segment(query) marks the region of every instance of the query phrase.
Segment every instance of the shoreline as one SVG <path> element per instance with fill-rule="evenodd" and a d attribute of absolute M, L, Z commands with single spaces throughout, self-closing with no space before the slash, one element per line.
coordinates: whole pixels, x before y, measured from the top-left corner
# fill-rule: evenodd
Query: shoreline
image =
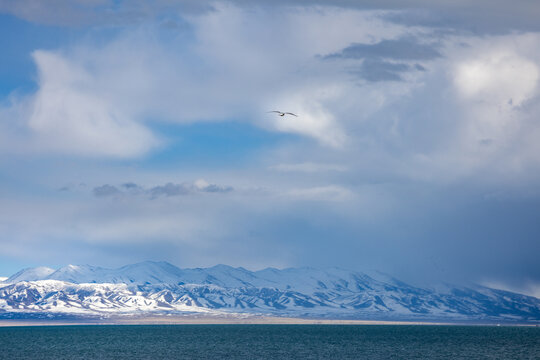
<path fill-rule="evenodd" d="M 69 326 L 132 325 L 400 325 L 404 326 L 408 325 L 425 326 L 481 326 L 506 327 L 510 326 L 515 327 L 538 327 L 540 324 L 524 323 L 467 322 L 420 321 L 365 320 L 325 319 L 290 318 L 282 317 L 258 316 L 241 318 L 227 317 L 170 316 L 144 316 L 140 317 L 118 317 L 102 319 L 44 320 L 46 319 L 10 319 L 0 320 L 0 327 L 46 326 Z"/>

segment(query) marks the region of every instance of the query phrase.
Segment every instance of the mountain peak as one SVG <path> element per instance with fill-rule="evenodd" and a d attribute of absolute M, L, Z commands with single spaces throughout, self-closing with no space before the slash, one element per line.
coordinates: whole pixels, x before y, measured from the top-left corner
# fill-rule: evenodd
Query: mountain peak
<path fill-rule="evenodd" d="M 214 266 L 213 266 L 207 269 L 212 269 L 222 271 L 227 271 L 243 269 L 241 268 L 236 268 L 228 265 L 222 264 L 218 264 Z"/>
<path fill-rule="evenodd" d="M 43 267 L 26 268 L 16 273 L 11 276 L 3 282 L 10 283 L 14 283 L 22 281 L 34 281 L 44 279 L 55 271 L 53 268 Z"/>

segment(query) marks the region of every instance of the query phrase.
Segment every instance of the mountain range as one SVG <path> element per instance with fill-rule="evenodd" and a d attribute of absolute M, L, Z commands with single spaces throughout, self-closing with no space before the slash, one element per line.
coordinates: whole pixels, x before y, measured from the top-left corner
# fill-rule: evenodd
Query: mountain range
<path fill-rule="evenodd" d="M 540 299 L 533 297 L 477 285 L 457 286 L 442 284 L 435 288 L 417 287 L 380 272 L 357 272 L 334 267 L 323 269 L 307 268 L 267 269 L 254 271 L 222 265 L 206 268 L 181 269 L 169 263 L 148 261 L 113 269 L 109 269 L 87 265 L 69 265 L 56 270 L 45 267 L 23 269 L 0 283 L 0 318 L 34 318 L 132 316 L 197 314 L 203 316 L 231 316 L 264 315 L 309 318 L 415 321 L 478 322 L 501 322 L 540 323 Z"/>

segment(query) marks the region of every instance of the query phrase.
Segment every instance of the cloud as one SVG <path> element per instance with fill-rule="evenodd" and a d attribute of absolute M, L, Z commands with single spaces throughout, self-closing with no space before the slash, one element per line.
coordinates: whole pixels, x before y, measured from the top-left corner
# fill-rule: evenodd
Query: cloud
<path fill-rule="evenodd" d="M 398 29 L 381 21 L 369 13 L 329 9 L 323 12 L 312 10 L 291 13 L 277 7 L 271 17 L 262 8 L 251 11 L 224 3 L 216 3 L 212 12 L 204 12 L 188 19 L 191 31 L 184 36 L 194 39 L 194 46 L 186 46 L 185 37 L 154 41 L 165 37 L 160 26 L 142 25 L 117 31 L 105 41 L 93 42 L 83 39 L 78 44 L 55 51 L 36 50 L 33 57 L 38 69 L 38 90 L 32 94 L 14 96 L 15 102 L 3 110 L 0 117 L 17 119 L 6 133 L 21 132 L 20 140 L 16 141 L 25 152 L 50 152 L 74 156 L 124 158 L 140 157 L 167 144 L 167 139 L 158 136 L 153 129 L 164 123 L 182 124 L 223 121 L 233 119 L 250 122 L 268 130 L 295 134 L 314 139 L 323 146 L 341 148 L 348 142 L 345 130 L 331 108 L 348 89 L 332 67 L 319 61 L 314 55 L 330 52 L 347 45 L 354 39 L 372 38 L 367 32 L 377 30 L 388 36 L 395 35 Z M 286 108 L 302 115 L 294 119 L 277 119 L 263 118 L 267 110 L 276 108 Z M 313 24 L 325 24 L 337 30 L 327 34 Z M 244 22 L 250 32 L 237 25 Z M 259 37 L 267 38 L 268 42 L 260 42 Z M 269 37 L 266 28 L 274 29 Z M 285 49 L 276 53 L 275 48 Z"/>
<path fill-rule="evenodd" d="M 124 183 L 120 186 L 123 187 L 124 189 L 131 190 L 136 190 L 141 188 L 140 186 L 136 184 L 131 182 L 126 182 L 128 183 Z"/>
<path fill-rule="evenodd" d="M 199 179 L 193 183 L 194 186 L 198 191 L 212 193 L 226 193 L 234 190 L 233 187 L 229 186 L 222 186 L 208 183 L 205 179 Z"/>
<path fill-rule="evenodd" d="M 9 13 L 26 20 L 43 24 L 64 25 L 77 25 L 93 23 L 97 18 L 99 10 L 104 10 L 113 2 L 98 0 L 93 1 L 83 0 L 76 0 L 72 1 L 64 0 L 55 0 L 47 3 L 36 0 L 17 1 L 15 0 L 5 0 L 0 3 L 0 11 L 4 13 Z"/>
<path fill-rule="evenodd" d="M 476 37 L 467 35 L 452 35 L 385 23 L 377 12 L 347 11 L 337 8 L 302 8 L 290 13 L 271 6 L 271 15 L 256 7 L 250 9 L 225 3 L 216 3 L 212 12 L 202 13 L 190 19 L 194 45 L 189 47 L 175 41 L 150 41 L 161 33 L 154 28 L 139 28 L 121 32 L 100 45 L 84 43 L 77 47 L 54 52 L 39 51 L 34 54 L 40 71 L 39 90 L 3 112 L 3 118 L 20 119 L 17 125 L 2 132 L 7 145 L 10 137 L 16 139 L 10 146 L 72 155 L 121 158 L 140 157 L 167 144 L 153 129 L 164 123 L 185 124 L 233 119 L 258 125 L 266 130 L 294 134 L 316 140 L 303 150 L 313 154 L 319 146 L 328 149 L 326 162 L 345 163 L 340 157 L 353 158 L 359 163 L 379 164 L 382 158 L 389 162 L 384 171 L 415 178 L 421 174 L 424 179 L 458 179 L 475 173 L 495 159 L 518 156 L 507 146 L 504 154 L 497 152 L 515 135 L 501 137 L 505 132 L 518 134 L 537 94 L 536 34 Z M 275 108 L 298 113 L 299 118 L 271 116 L 265 112 Z M 306 156 L 294 160 L 301 164 L 320 161 Z M 316 55 L 321 53 L 340 61 L 321 61 Z M 319 24 L 335 29 L 331 34 L 321 33 Z M 351 72 L 369 81 L 358 82 L 350 77 Z M 513 124 L 514 130 L 503 127 L 499 124 Z M 381 172 L 373 164 L 368 171 Z M 516 136 L 531 137 L 534 131 Z"/>
<path fill-rule="evenodd" d="M 93 192 L 94 196 L 99 197 L 105 197 L 117 195 L 121 194 L 121 191 L 117 188 L 115 186 L 111 186 L 111 185 L 106 184 L 101 186 L 93 188 Z"/>
<path fill-rule="evenodd" d="M 409 65 L 401 63 L 391 63 L 383 61 L 376 61 L 367 59 L 362 62 L 359 70 L 355 71 L 351 71 L 352 74 L 356 74 L 368 81 L 374 82 L 381 81 L 404 81 L 400 73 L 405 73 L 411 70 L 411 67 Z"/>
<path fill-rule="evenodd" d="M 55 0 L 47 2 L 36 0 L 5 0 L 0 3 L 0 12 L 9 13 L 29 21 L 45 24 L 65 26 L 90 26 L 131 25 L 179 16 L 189 16 L 198 15 L 214 11 L 216 6 L 230 4 L 251 11 L 259 9 L 269 12 L 281 8 L 287 10 L 301 8 L 305 9 L 314 8 L 369 11 L 382 10 L 386 19 L 407 26 L 452 29 L 479 34 L 499 34 L 512 31 L 539 31 L 540 27 L 537 20 L 540 15 L 540 11 L 534 2 L 527 0 L 518 0 L 513 2 L 481 0 L 466 5 L 449 0 L 438 1 L 418 0 L 405 2 L 396 0 L 371 0 L 367 1 L 341 0 L 334 1 L 320 0 L 279 0 L 270 2 L 235 0 L 217 2 L 210 0 L 185 0 L 172 2 L 165 0 L 152 1 L 148 0 L 117 1 L 109 0 Z"/>
<path fill-rule="evenodd" d="M 431 44 L 421 43 L 416 38 L 410 37 L 405 37 L 399 39 L 383 40 L 377 43 L 369 44 L 356 43 L 351 45 L 336 53 L 324 56 L 327 59 L 333 59 L 337 58 L 342 59 L 381 59 L 404 60 L 432 60 L 441 57 L 436 45 Z"/>
<path fill-rule="evenodd" d="M 229 186 L 221 186 L 214 184 L 207 183 L 205 180 L 201 179 L 192 184 L 187 183 L 179 184 L 168 183 L 164 185 L 154 187 L 148 190 L 148 192 L 152 197 L 165 196 L 172 196 L 185 195 L 197 193 L 225 193 L 233 191 L 233 188 Z"/>
<path fill-rule="evenodd" d="M 150 130 L 135 120 L 127 113 L 118 108 L 99 88 L 95 76 L 84 68 L 57 53 L 46 51 L 35 51 L 32 55 L 38 69 L 38 92 L 25 97 L 15 98 L 10 106 L 0 111 L 0 117 L 8 120 L 13 126 L 5 130 L 17 139 L 20 147 L 23 142 L 26 146 L 24 152 L 38 152 L 61 153 L 82 156 L 101 156 L 121 158 L 139 156 L 156 147 L 160 142 Z M 10 113 L 17 109 L 21 109 L 14 118 L 9 119 Z"/>
<path fill-rule="evenodd" d="M 36 92 L 12 94 L 1 109 L 1 162 L 7 176 L 2 177 L 0 219 L 3 253 L 21 259 L 80 262 L 110 261 L 114 264 L 163 257 L 183 266 L 200 266 L 221 262 L 244 266 L 291 265 L 373 267 L 396 273 L 417 272 L 420 277 L 440 270 L 515 280 L 527 275 L 539 280 L 537 217 L 540 171 L 540 99 L 538 90 L 539 34 L 518 32 L 503 36 L 411 26 L 388 21 L 389 12 L 356 10 L 359 2 L 329 6 L 308 7 L 289 2 L 278 6 L 215 2 L 213 10 L 186 17 L 187 29 L 162 24 L 178 19 L 166 16 L 148 25 L 148 17 L 100 37 L 93 30 L 61 49 L 36 52 L 34 58 L 39 71 Z M 241 122 L 290 136 L 257 131 L 258 137 L 236 136 L 241 154 L 224 155 L 228 150 L 183 130 L 194 122 L 204 122 L 204 134 L 233 129 Z M 55 191 L 68 182 L 100 184 L 93 190 Z M 273 116 L 265 112 L 276 108 L 300 114 L 299 118 Z M 220 182 L 180 182 L 172 179 L 195 179 L 203 174 Z M 159 152 L 168 141 L 156 135 L 161 129 L 172 130 L 167 151 Z M 196 143 L 197 149 L 211 153 L 212 161 L 203 161 L 190 145 Z M 382 2 L 370 4 L 394 12 L 399 3 Z M 316 54 L 335 54 L 334 59 L 321 60 Z M 187 143 L 188 147 L 176 147 L 175 141 Z M 224 122 L 214 128 L 211 122 Z"/>
<path fill-rule="evenodd" d="M 342 186 L 336 185 L 328 185 L 324 186 L 307 188 L 292 189 L 287 195 L 290 196 L 305 200 L 320 201 L 349 201 L 353 199 L 354 193 L 348 189 Z"/>
<path fill-rule="evenodd" d="M 148 129 L 129 118 L 129 115 L 121 112 L 103 96 L 99 96 L 94 87 L 92 75 L 56 54 L 37 50 L 33 55 L 38 67 L 40 88 L 33 100 L 33 112 L 28 122 L 30 128 L 38 137 L 40 142 L 45 148 L 55 151 L 78 153 L 85 155 L 101 155 L 121 157 L 139 156 L 158 144 L 157 139 Z"/>
<path fill-rule="evenodd" d="M 167 196 L 171 196 L 186 195 L 192 193 L 192 187 L 185 184 L 178 184 L 168 183 L 161 186 L 156 186 L 149 190 L 150 194 L 154 197 L 163 196 L 161 195 Z"/>
<path fill-rule="evenodd" d="M 469 39 L 469 46 L 454 50 L 448 69 L 449 89 L 453 93 L 455 106 L 458 111 L 454 127 L 457 131 L 452 148 L 446 151 L 446 163 L 455 163 L 456 168 L 467 169 L 460 176 L 470 176 L 487 181 L 497 181 L 509 184 L 520 182 L 527 183 L 539 175 L 538 161 L 533 160 L 536 146 L 531 146 L 529 139 L 537 133 L 537 124 L 530 118 L 538 111 L 536 105 L 540 95 L 538 85 L 540 63 L 536 60 L 540 50 L 532 39 L 538 39 L 538 34 L 524 34 L 512 36 L 502 36 L 480 39 Z"/>
<path fill-rule="evenodd" d="M 355 43 L 338 52 L 324 56 L 323 59 L 363 60 L 357 69 L 349 72 L 356 75 L 370 82 L 385 81 L 403 81 L 402 74 L 412 71 L 425 71 L 425 69 L 421 64 L 415 63 L 410 64 L 403 61 L 427 61 L 436 59 L 442 56 L 438 50 L 438 45 L 420 42 L 414 37 L 409 36 L 396 39 L 387 39 L 371 44 L 367 44 Z"/>
<path fill-rule="evenodd" d="M 533 95 L 539 79 L 539 68 L 534 62 L 511 51 L 495 49 L 472 58 L 466 59 L 456 64 L 454 74 L 454 82 L 461 95 L 465 98 L 477 101 L 487 101 L 495 105 L 519 106 Z"/>
<path fill-rule="evenodd" d="M 267 115 L 266 119 L 273 119 L 269 127 L 282 132 L 294 133 L 314 138 L 321 144 L 327 146 L 337 148 L 343 147 L 347 141 L 347 136 L 340 124 L 329 109 L 324 105 L 328 101 L 339 96 L 341 89 L 333 86 L 307 89 L 294 93 L 286 93 L 280 96 L 273 101 L 274 104 L 280 104 L 281 107 L 298 115 L 298 117 L 282 117 L 273 115 Z M 268 105 L 267 108 L 275 108 L 276 106 L 272 106 Z"/>
<path fill-rule="evenodd" d="M 499 282 L 495 281 L 494 282 L 488 281 L 482 281 L 481 285 L 495 289 L 497 289 L 519 293 L 534 296 L 540 299 L 540 283 L 535 282 L 531 281 L 516 284 L 516 283 L 512 284 Z"/>
<path fill-rule="evenodd" d="M 540 27 L 535 19 L 540 15 L 540 11 L 537 5 L 527 0 L 521 0 L 511 5 L 507 2 L 483 0 L 461 5 L 452 0 L 433 2 L 423 0 L 407 2 L 407 3 L 391 0 L 368 4 L 364 2 L 361 6 L 370 6 L 392 10 L 384 16 L 390 21 L 412 27 L 417 26 L 433 28 L 452 33 L 462 33 L 478 35 L 500 35 L 518 31 L 539 31 Z"/>
<path fill-rule="evenodd" d="M 145 188 L 135 183 L 125 183 L 121 185 L 122 190 L 114 186 L 107 184 L 102 185 L 94 188 L 93 191 L 94 196 L 99 197 L 105 197 L 121 195 L 130 195 L 135 196 L 142 195 L 146 195 L 154 199 L 162 196 L 169 197 L 188 195 L 199 193 L 225 193 L 232 192 L 234 189 L 230 186 L 222 186 L 209 183 L 202 179 L 200 179 L 192 183 L 184 183 L 180 184 L 170 183 L 149 188 Z"/>
<path fill-rule="evenodd" d="M 143 0 L 128 1 L 100 0 L 54 0 L 47 2 L 36 0 L 5 0 L 0 3 L 0 12 L 12 14 L 28 21 L 49 25 L 78 27 L 99 25 L 103 26 L 136 24 L 146 21 L 158 19 L 168 15 L 179 13 L 186 14 L 196 14 L 212 10 L 212 1 L 184 0 L 173 2 L 161 0 L 151 2 Z"/>

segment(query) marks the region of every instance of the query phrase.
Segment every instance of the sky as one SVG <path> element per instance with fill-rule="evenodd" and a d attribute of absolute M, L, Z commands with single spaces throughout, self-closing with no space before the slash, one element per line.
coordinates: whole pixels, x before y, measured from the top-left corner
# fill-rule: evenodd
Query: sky
<path fill-rule="evenodd" d="M 360 271 L 376 269 L 415 283 L 472 281 L 540 296 L 540 4 L 535 1 L 392 1 L 304 0 L 250 1 L 0 0 L 0 183 L 0 275 L 9 275 L 27 266 L 81 264 L 114 267 L 146 260 L 166 260 L 180 267 L 202 267 L 224 264 L 251 269 L 336 266 Z M 289 111 L 299 115 L 280 117 L 271 110 Z"/>

